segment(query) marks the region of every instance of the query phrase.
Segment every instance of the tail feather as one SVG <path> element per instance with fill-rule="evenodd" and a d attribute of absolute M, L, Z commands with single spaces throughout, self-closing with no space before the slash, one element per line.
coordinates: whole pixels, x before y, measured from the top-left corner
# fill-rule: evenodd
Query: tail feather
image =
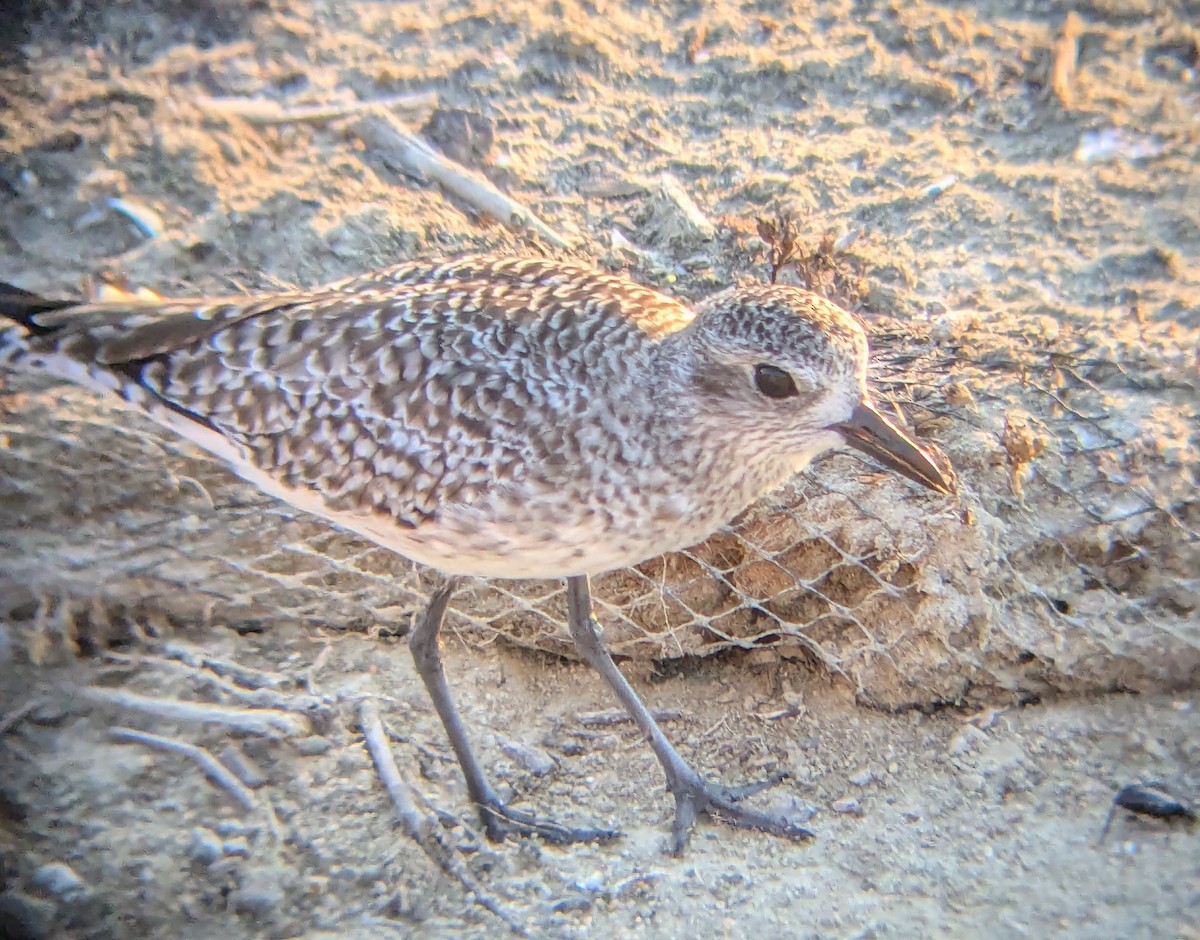
<path fill-rule="evenodd" d="M 155 340 L 161 332 L 170 337 L 173 333 L 155 328 L 162 326 L 153 316 L 141 323 L 120 305 L 89 307 L 94 316 L 89 323 L 86 302 L 49 299 L 0 280 L 0 365 L 46 373 L 75 383 L 102 394 L 116 393 L 120 398 L 215 453 L 225 453 L 231 445 L 220 434 L 210 419 L 166 398 L 144 381 L 143 370 L 152 359 L 165 353 L 165 349 L 125 339 L 125 343 L 146 354 L 114 358 L 97 355 L 104 351 L 105 332 L 125 319 L 134 319 L 134 341 L 148 331 Z M 175 319 L 186 327 L 190 322 L 211 333 L 212 324 L 191 315 L 191 305 L 184 306 L 189 314 Z M 49 323 L 40 322 L 39 315 L 79 307 L 82 318 L 48 317 Z M 16 322 L 26 333 L 4 329 L 4 318 Z"/>
<path fill-rule="evenodd" d="M 36 320 L 38 314 L 72 307 L 76 302 L 48 299 L 34 293 L 4 282 L 0 282 L 0 316 L 15 321 L 31 333 L 37 335 L 44 335 L 54 332 L 56 328 L 40 326 Z"/>

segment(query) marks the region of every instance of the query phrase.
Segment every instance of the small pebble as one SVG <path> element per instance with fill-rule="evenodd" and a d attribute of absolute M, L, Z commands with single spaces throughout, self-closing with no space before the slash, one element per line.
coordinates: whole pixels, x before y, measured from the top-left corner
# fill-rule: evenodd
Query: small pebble
<path fill-rule="evenodd" d="M 969 387 L 961 383 L 951 381 L 942 386 L 943 395 L 947 403 L 961 407 L 968 407 L 975 405 L 975 399 Z"/>
<path fill-rule="evenodd" d="M 585 912 L 591 909 L 594 903 L 592 898 L 580 895 L 576 895 L 558 901 L 551 906 L 551 910 L 556 913 L 578 913 Z"/>
<path fill-rule="evenodd" d="M 951 175 L 942 178 L 931 184 L 925 188 L 924 193 L 927 197 L 935 197 L 954 187 L 959 181 L 957 176 Z"/>
<path fill-rule="evenodd" d="M 370 765 L 369 758 L 352 750 L 343 750 L 336 756 L 336 763 L 339 774 L 348 775 L 359 771 L 368 769 Z"/>
<path fill-rule="evenodd" d="M 61 862 L 51 862 L 40 867 L 32 874 L 31 882 L 39 891 L 65 902 L 74 901 L 86 892 L 86 885 L 82 878 L 67 865 Z"/>
<path fill-rule="evenodd" d="M 226 856 L 239 856 L 245 858 L 249 857 L 251 851 L 248 841 L 243 837 L 233 837 L 225 840 L 223 844 L 223 851 Z"/>
<path fill-rule="evenodd" d="M 745 665 L 751 667 L 769 667 L 779 663 L 780 657 L 777 651 L 768 647 L 758 647 L 745 653 L 742 660 Z M 753 695 L 743 696 L 743 703 L 749 703 L 747 710 L 752 710 L 757 703 Z"/>
<path fill-rule="evenodd" d="M 865 787 L 871 784 L 875 778 L 873 773 L 868 770 L 864 770 L 850 777 L 849 781 L 852 785 L 860 787 Z"/>
<path fill-rule="evenodd" d="M 494 124 L 487 116 L 466 110 L 454 108 L 439 108 L 432 113 L 428 121 L 422 128 L 422 135 L 450 159 L 468 166 L 481 166 L 491 162 L 494 148 L 495 134 Z"/>
<path fill-rule="evenodd" d="M 817 810 L 793 794 L 787 793 L 780 793 L 773 798 L 769 805 L 769 814 L 776 817 L 780 816 L 785 817 L 791 823 L 801 825 L 812 819 Z"/>
<path fill-rule="evenodd" d="M 250 872 L 244 879 L 241 887 L 234 896 L 234 905 L 239 912 L 249 914 L 257 919 L 262 919 L 276 911 L 283 903 L 284 893 L 277 880 L 273 875 L 265 872 Z"/>
<path fill-rule="evenodd" d="M 516 762 L 521 768 L 535 776 L 542 777 L 554 771 L 557 766 L 548 753 L 538 748 L 531 747 L 512 741 L 500 739 L 498 743 L 502 751 Z"/>
<path fill-rule="evenodd" d="M 192 859 L 203 864 L 211 864 L 221 858 L 225 853 L 224 844 L 220 838 L 210 830 L 204 828 L 196 827 L 190 831 L 189 853 Z"/>
<path fill-rule="evenodd" d="M 835 801 L 831 806 L 832 811 L 839 814 L 848 815 L 863 816 L 865 811 L 863 806 L 859 800 L 854 798 L 846 798 Z"/>
<path fill-rule="evenodd" d="M 865 229 L 861 226 L 849 228 L 836 240 L 833 247 L 835 252 L 845 251 L 851 247 L 863 233 Z"/>
<path fill-rule="evenodd" d="M 947 745 L 947 753 L 952 756 L 962 756 L 972 751 L 981 743 L 987 740 L 987 734 L 972 725 L 967 724 L 956 734 Z"/>
<path fill-rule="evenodd" d="M 591 893 L 599 892 L 604 887 L 604 880 L 601 872 L 595 872 L 581 881 L 577 882 L 575 886 L 580 890 Z"/>
<path fill-rule="evenodd" d="M 224 838 L 235 836 L 251 834 L 258 831 L 258 827 L 254 825 L 248 825 L 236 819 L 222 819 L 215 824 L 212 828 L 218 835 Z"/>
<path fill-rule="evenodd" d="M 315 735 L 297 739 L 294 743 L 296 750 L 301 756 L 317 756 L 325 753 L 331 748 L 331 741 L 327 738 L 322 736 Z"/>

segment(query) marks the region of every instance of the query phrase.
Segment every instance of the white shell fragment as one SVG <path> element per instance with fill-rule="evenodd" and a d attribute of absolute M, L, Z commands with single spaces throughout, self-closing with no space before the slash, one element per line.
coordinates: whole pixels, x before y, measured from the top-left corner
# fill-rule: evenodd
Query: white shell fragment
<path fill-rule="evenodd" d="M 131 221 L 141 234 L 148 238 L 154 238 L 159 236 L 163 233 L 165 226 L 161 216 L 154 210 L 143 203 L 134 200 L 118 197 L 107 199 L 107 205 L 113 210 L 123 215 Z"/>

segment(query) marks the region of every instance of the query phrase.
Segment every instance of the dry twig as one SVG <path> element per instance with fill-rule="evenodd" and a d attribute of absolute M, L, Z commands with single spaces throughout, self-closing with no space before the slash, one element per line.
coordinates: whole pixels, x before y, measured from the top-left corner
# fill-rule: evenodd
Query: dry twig
<path fill-rule="evenodd" d="M 248 812 L 258 808 L 253 793 L 237 777 L 234 773 L 204 748 L 193 744 L 125 727 L 116 727 L 109 730 L 110 737 L 119 741 L 140 743 L 156 749 L 185 756 L 194 761 L 211 781 L 230 793 Z"/>
<path fill-rule="evenodd" d="M 770 280 L 772 284 L 776 283 L 780 269 L 796 260 L 799 249 L 799 238 L 793 218 L 786 214 L 780 214 L 777 219 L 757 218 L 756 224 L 759 237 L 769 246 L 768 261 L 770 268 Z"/>
<path fill-rule="evenodd" d="M 552 245 L 567 249 L 570 245 L 529 210 L 497 190 L 490 182 L 435 151 L 421 139 L 404 128 L 393 118 L 381 109 L 374 109 L 352 125 L 354 132 L 389 167 L 410 176 L 433 181 L 483 214 L 499 220 L 515 231 L 531 229 Z"/>
<path fill-rule="evenodd" d="M 195 102 L 205 111 L 222 117 L 239 119 L 256 126 L 275 126 L 294 123 L 324 123 L 356 115 L 374 109 L 395 109 L 416 112 L 430 109 L 437 104 L 436 92 L 420 92 L 413 94 L 372 100 L 287 107 L 268 99 L 241 97 L 198 97 Z"/>
<path fill-rule="evenodd" d="M 285 674 L 268 672 L 251 668 L 238 663 L 212 657 L 201 650 L 181 643 L 169 642 L 163 644 L 162 651 L 165 656 L 185 663 L 193 667 L 204 668 L 247 688 L 254 689 L 267 688 L 276 689 L 291 682 L 291 678 Z"/>
<path fill-rule="evenodd" d="M 607 710 L 577 713 L 576 719 L 579 724 L 585 727 L 608 727 L 621 724 L 632 723 L 632 719 L 628 712 L 622 709 Z M 680 720 L 684 715 L 681 709 L 659 709 L 652 712 L 653 716 L 658 723 Z"/>
<path fill-rule="evenodd" d="M 410 837 L 422 844 L 429 839 L 434 830 L 435 822 L 432 816 L 420 812 L 417 808 L 412 789 L 403 781 L 390 749 L 384 728 L 373 700 L 365 699 L 359 704 L 359 723 L 364 733 L 366 745 L 381 779 L 396 810 L 403 828 Z"/>
<path fill-rule="evenodd" d="M 170 658 L 154 655 L 129 655 L 108 653 L 107 658 L 131 665 L 146 665 L 183 674 L 203 687 L 213 688 L 242 704 L 254 709 L 274 709 L 311 715 L 329 707 L 333 702 L 323 697 L 300 692 L 292 693 L 277 691 L 273 688 L 248 687 L 246 682 L 226 679 L 213 664 L 221 661 L 205 660 L 203 666 L 197 661 L 184 658 Z M 164 651 L 171 655 L 171 651 L 164 647 Z"/>
<path fill-rule="evenodd" d="M 275 709 L 246 709 L 169 699 L 153 698 L 125 690 L 89 686 L 80 690 L 81 695 L 91 700 L 150 715 L 163 720 L 221 725 L 241 732 L 270 737 L 304 736 L 311 733 L 309 722 L 302 716 Z"/>
<path fill-rule="evenodd" d="M 412 789 L 402 779 L 374 701 L 364 698 L 359 705 L 359 724 L 363 731 L 367 747 L 379 775 L 389 795 L 405 832 L 416 841 L 431 860 L 445 873 L 456 880 L 464 889 L 473 894 L 478 903 L 501 920 L 516 934 L 527 937 L 525 929 L 466 872 L 451 847 L 445 843 L 433 817 L 418 810 Z"/>
<path fill-rule="evenodd" d="M 1061 35 L 1055 45 L 1051 76 L 1051 87 L 1064 108 L 1069 109 L 1074 105 L 1074 84 L 1078 63 L 1079 39 L 1083 26 L 1083 21 L 1074 11 L 1070 11 L 1065 18 Z"/>

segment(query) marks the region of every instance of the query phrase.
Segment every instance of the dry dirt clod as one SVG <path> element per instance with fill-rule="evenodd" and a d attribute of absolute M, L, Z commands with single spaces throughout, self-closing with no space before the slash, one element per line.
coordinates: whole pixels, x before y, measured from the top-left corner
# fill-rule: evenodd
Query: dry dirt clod
<path fill-rule="evenodd" d="M 489 164 L 492 160 L 495 143 L 495 124 L 486 116 L 470 110 L 455 108 L 439 108 L 433 112 L 421 130 L 423 136 L 449 158 L 464 165 L 477 167 Z"/>

